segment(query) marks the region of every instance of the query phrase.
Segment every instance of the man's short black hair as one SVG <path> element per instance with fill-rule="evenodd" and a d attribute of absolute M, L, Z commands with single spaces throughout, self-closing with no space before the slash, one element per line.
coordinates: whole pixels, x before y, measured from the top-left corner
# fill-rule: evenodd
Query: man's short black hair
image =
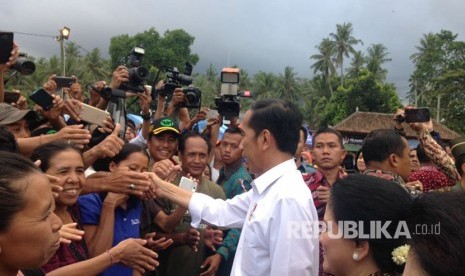
<path fill-rule="evenodd" d="M 392 129 L 377 129 L 369 133 L 365 139 L 362 148 L 363 156 L 364 160 L 367 165 L 373 161 L 378 162 L 382 162 L 388 159 L 389 155 L 395 154 L 402 157 L 404 149 L 408 146 L 404 141 L 405 139 L 398 133 Z"/>
<path fill-rule="evenodd" d="M 241 129 L 237 127 L 233 127 L 231 126 L 227 128 L 224 132 L 224 134 L 228 133 L 233 134 L 238 134 L 242 135 L 244 133 L 240 130 Z"/>
<path fill-rule="evenodd" d="M 252 113 L 249 123 L 250 128 L 252 128 L 257 135 L 266 129 L 269 130 L 276 141 L 278 149 L 282 152 L 288 153 L 293 156 L 295 153 L 300 136 L 299 129 L 302 124 L 302 116 L 298 108 L 293 103 L 279 99 L 266 99 L 257 101 L 251 108 Z"/>
<path fill-rule="evenodd" d="M 195 137 L 199 137 L 203 139 L 206 143 L 208 148 L 208 153 L 210 153 L 212 147 L 209 140 L 206 136 L 195 131 L 189 130 L 191 131 L 184 132 L 181 136 L 180 140 L 179 141 L 179 152 L 184 155 L 185 147 L 187 139 Z"/>
<path fill-rule="evenodd" d="M 313 137 L 313 144 L 314 146 L 317 137 L 321 134 L 328 133 L 336 135 L 338 139 L 340 145 L 343 149 L 343 139 L 342 134 L 338 131 L 331 128 L 325 128 L 317 131 Z"/>

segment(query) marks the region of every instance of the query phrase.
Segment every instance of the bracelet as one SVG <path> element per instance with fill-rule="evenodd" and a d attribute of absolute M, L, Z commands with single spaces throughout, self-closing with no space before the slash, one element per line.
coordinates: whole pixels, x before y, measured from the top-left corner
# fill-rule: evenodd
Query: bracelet
<path fill-rule="evenodd" d="M 106 253 L 108 253 L 110 260 L 112 266 L 114 264 L 114 260 L 112 254 L 108 251 L 110 250 L 106 250 Z"/>

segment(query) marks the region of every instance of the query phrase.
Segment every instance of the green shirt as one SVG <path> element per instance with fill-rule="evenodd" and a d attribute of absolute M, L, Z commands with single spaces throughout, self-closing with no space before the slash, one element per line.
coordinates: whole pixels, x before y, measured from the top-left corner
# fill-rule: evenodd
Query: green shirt
<path fill-rule="evenodd" d="M 201 233 L 200 240 L 197 252 L 194 252 L 190 247 L 186 245 L 171 247 L 166 250 L 159 252 L 160 256 L 165 262 L 160 262 L 160 266 L 156 269 L 159 276 L 181 275 L 186 276 L 197 276 L 201 273 L 200 268 L 203 261 L 208 257 L 209 249 L 205 247 L 202 229 L 197 229 Z M 203 178 L 201 182 L 198 186 L 196 192 L 202 193 L 210 196 L 214 198 L 226 199 L 225 195 L 221 187 L 215 183 Z M 191 218 L 187 211 L 186 213 L 176 228 L 174 232 L 185 232 L 190 228 Z M 164 200 L 163 209 L 171 211 L 176 209 L 177 205 L 167 200 Z M 181 178 L 180 176 L 175 179 L 174 184 L 178 186 Z"/>

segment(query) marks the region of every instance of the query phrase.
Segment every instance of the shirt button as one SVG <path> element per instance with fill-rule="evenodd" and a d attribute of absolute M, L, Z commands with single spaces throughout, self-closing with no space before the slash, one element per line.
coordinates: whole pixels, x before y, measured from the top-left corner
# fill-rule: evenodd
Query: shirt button
<path fill-rule="evenodd" d="M 128 219 L 124 218 L 123 217 L 123 221 L 126 221 Z"/>

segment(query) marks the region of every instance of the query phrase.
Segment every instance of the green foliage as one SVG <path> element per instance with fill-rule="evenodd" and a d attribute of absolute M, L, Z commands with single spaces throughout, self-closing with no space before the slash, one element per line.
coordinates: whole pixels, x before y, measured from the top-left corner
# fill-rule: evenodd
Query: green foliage
<path fill-rule="evenodd" d="M 336 63 L 340 69 L 341 86 L 345 85 L 344 84 L 344 72 L 343 74 L 344 67 L 343 65 L 344 57 L 349 58 L 349 54 L 355 53 L 354 46 L 358 44 L 363 44 L 362 41 L 352 36 L 353 28 L 352 23 L 344 23 L 341 25 L 337 23 L 336 28 L 337 29 L 336 33 L 330 33 L 330 37 L 333 39 L 336 49 L 336 55 L 335 59 Z"/>
<path fill-rule="evenodd" d="M 420 41 L 420 45 L 416 46 L 417 52 L 410 57 L 414 63 L 415 68 L 410 80 L 411 84 L 411 89 L 409 96 L 411 103 L 421 106 L 429 107 L 432 113 L 439 117 L 446 125 L 459 132 L 465 133 L 465 128 L 461 122 L 465 119 L 465 115 L 463 111 L 465 106 L 463 99 L 464 90 L 463 88 L 465 84 L 463 75 L 465 68 L 465 42 L 456 40 L 458 35 L 446 30 L 442 30 L 438 33 L 434 34 L 432 33 L 424 34 Z M 440 110 L 436 107 L 440 97 Z"/>
<path fill-rule="evenodd" d="M 143 59 L 142 65 L 148 68 L 166 68 L 177 67 L 181 73 L 184 69 L 184 63 L 187 61 L 194 65 L 198 62 L 199 58 L 197 54 L 192 54 L 190 48 L 194 41 L 194 37 L 183 30 L 167 30 L 162 37 L 154 28 L 150 29 L 132 36 L 125 34 L 117 36 L 111 38 L 110 46 L 111 66 L 115 69 L 118 65 L 125 64 L 125 59 L 129 54 L 133 47 L 143 47 L 145 50 L 145 55 Z"/>
<path fill-rule="evenodd" d="M 389 113 L 394 112 L 401 104 L 394 87 L 392 84 L 386 84 L 381 81 L 371 72 L 366 69 L 362 69 L 356 78 L 347 79 L 346 87 L 339 86 L 334 95 L 324 109 L 324 114 L 321 122 L 322 126 L 329 125 L 334 125 L 351 114 L 356 111 L 357 107 L 359 111 Z"/>

